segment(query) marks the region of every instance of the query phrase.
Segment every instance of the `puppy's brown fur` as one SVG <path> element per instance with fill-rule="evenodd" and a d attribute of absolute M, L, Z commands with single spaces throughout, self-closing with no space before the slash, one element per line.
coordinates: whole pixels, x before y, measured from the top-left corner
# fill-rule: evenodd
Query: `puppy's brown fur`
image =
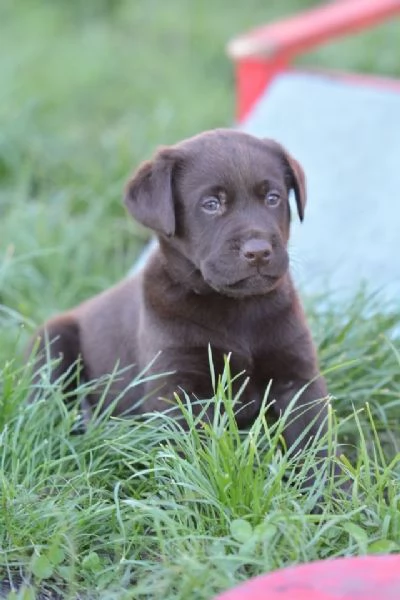
<path fill-rule="evenodd" d="M 250 379 L 242 396 L 237 418 L 239 426 L 248 426 L 258 414 L 268 383 L 273 380 L 271 395 L 277 400 L 273 408 L 277 417 L 285 410 L 296 393 L 307 384 L 298 401 L 301 405 L 326 397 L 327 392 L 323 378 L 319 374 L 314 345 L 289 273 L 287 248 L 290 221 L 289 192 L 294 191 L 298 214 L 303 219 L 306 202 L 305 178 L 301 166 L 275 141 L 257 139 L 247 134 L 231 130 L 213 130 L 158 151 L 153 159 L 143 164 L 128 183 L 125 200 L 128 210 L 139 222 L 153 230 L 159 238 L 159 246 L 140 273 L 46 323 L 39 332 L 41 351 L 48 339 L 51 357 L 61 358 L 52 376 L 56 379 L 80 358 L 85 379 L 92 380 L 112 372 L 117 364 L 126 370 L 113 383 L 107 395 L 108 404 L 121 394 L 116 413 L 159 411 L 167 407 L 176 391 L 183 389 L 197 398 L 211 398 L 212 391 L 207 348 L 210 344 L 217 371 L 222 368 L 224 356 L 230 353 L 232 374 L 244 372 Z M 287 444 L 292 446 L 312 421 L 309 436 L 318 434 L 326 414 L 326 402 L 310 408 L 288 426 L 285 432 Z M 160 379 L 129 388 L 131 380 L 148 365 L 160 351 L 149 373 L 175 372 Z M 99 399 L 95 392 L 88 399 L 93 406 Z M 137 402 L 144 397 L 145 401 L 138 409 Z"/>

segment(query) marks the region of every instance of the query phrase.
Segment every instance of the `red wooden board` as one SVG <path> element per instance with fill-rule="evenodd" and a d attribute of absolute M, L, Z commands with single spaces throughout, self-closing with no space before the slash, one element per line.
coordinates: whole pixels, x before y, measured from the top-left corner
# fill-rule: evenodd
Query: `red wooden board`
<path fill-rule="evenodd" d="M 215 600 L 400 600 L 400 555 L 388 555 L 386 556 L 366 556 L 326 560 L 284 569 L 252 579 L 218 596 Z"/>

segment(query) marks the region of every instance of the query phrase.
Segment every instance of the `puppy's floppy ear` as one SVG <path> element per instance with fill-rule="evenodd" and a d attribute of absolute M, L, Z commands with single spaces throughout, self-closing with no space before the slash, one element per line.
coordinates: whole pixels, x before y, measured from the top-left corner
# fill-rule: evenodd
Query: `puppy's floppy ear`
<path fill-rule="evenodd" d="M 306 186 L 306 180 L 304 171 L 302 167 L 298 161 L 291 156 L 288 152 L 284 150 L 284 156 L 289 168 L 291 172 L 292 182 L 292 187 L 295 193 L 295 196 L 298 214 L 301 222 L 303 221 L 306 202 L 307 197 Z"/>
<path fill-rule="evenodd" d="M 279 143 L 266 137 L 263 141 L 271 148 L 272 147 L 283 159 L 284 164 L 286 168 L 286 172 L 285 174 L 288 179 L 289 188 L 294 190 L 298 214 L 301 221 L 303 221 L 307 196 L 306 187 L 306 180 L 304 170 L 298 161 L 292 157 L 290 153 Z"/>
<path fill-rule="evenodd" d="M 175 154 L 172 149 L 166 148 L 159 151 L 153 160 L 144 162 L 129 181 L 125 190 L 124 202 L 132 216 L 140 223 L 158 233 L 171 237 L 175 232 L 175 212 L 172 185 L 172 174 L 176 159 Z"/>

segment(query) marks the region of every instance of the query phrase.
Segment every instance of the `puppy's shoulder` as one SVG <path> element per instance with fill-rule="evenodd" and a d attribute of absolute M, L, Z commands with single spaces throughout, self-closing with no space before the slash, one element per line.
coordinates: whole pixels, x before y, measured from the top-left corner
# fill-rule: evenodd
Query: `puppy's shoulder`
<path fill-rule="evenodd" d="M 117 283 L 111 287 L 84 301 L 69 312 L 75 315 L 78 320 L 84 318 L 90 314 L 95 314 L 100 313 L 104 315 L 108 313 L 117 314 L 129 307 L 137 306 L 141 298 L 141 292 L 143 273 L 141 272 L 133 276 L 127 277 Z"/>

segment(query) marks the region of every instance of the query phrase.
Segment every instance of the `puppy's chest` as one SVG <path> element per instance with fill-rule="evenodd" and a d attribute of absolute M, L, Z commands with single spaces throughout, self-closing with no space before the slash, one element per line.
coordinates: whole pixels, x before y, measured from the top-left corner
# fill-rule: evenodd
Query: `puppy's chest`
<path fill-rule="evenodd" d="M 265 319 L 244 318 L 247 316 L 238 314 L 235 319 L 221 319 L 219 323 L 214 323 L 214 328 L 203 329 L 204 343 L 210 345 L 215 355 L 224 356 L 230 356 L 231 369 L 233 373 L 245 371 L 248 376 L 259 378 L 263 380 L 279 376 L 283 370 L 287 369 L 286 352 L 284 348 L 284 336 L 282 324 Z"/>

